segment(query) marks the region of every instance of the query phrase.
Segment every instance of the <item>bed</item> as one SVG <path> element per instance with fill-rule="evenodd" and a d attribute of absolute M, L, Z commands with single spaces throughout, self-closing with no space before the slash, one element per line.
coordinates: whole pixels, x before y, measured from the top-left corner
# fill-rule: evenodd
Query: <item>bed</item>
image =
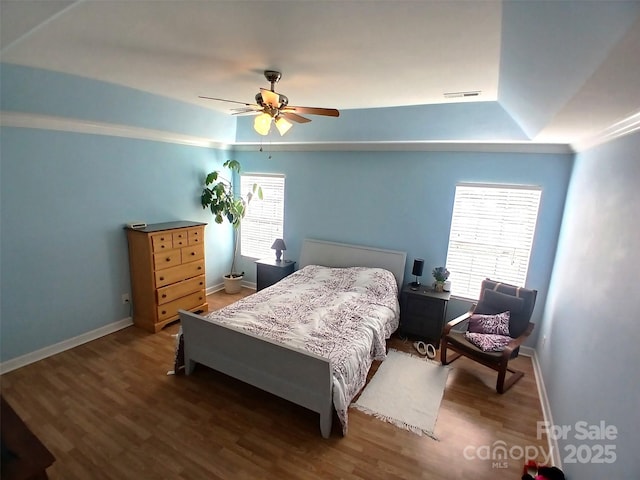
<path fill-rule="evenodd" d="M 197 362 L 319 413 L 321 435 L 326 438 L 330 437 L 334 408 L 341 423 L 343 435 L 347 432 L 347 411 L 349 403 L 365 384 L 367 373 L 373 360 L 383 360 L 386 354 L 385 341 L 398 326 L 399 316 L 398 293 L 403 281 L 406 254 L 402 252 L 309 239 L 303 243 L 298 271 L 277 283 L 220 310 L 202 315 L 180 310 L 181 334 L 177 358 L 183 358 L 184 373 L 191 374 Z"/>

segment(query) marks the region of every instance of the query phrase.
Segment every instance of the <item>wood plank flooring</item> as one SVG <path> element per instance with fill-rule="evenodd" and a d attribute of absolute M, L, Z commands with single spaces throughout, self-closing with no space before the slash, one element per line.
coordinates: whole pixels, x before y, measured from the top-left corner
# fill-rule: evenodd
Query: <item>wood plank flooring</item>
<path fill-rule="evenodd" d="M 348 435 L 342 438 L 337 419 L 330 440 L 320 436 L 318 415 L 199 365 L 191 377 L 166 375 L 173 367 L 175 334 L 179 327 L 174 323 L 156 335 L 131 327 L 6 374 L 0 377 L 2 394 L 31 429 L 55 455 L 57 461 L 47 470 L 51 479 L 77 480 L 100 479 L 370 479 L 462 479 L 487 480 L 520 478 L 524 460 L 518 457 L 523 448 L 538 453 L 540 461 L 547 452 L 546 439 L 536 439 L 536 422 L 543 419 L 530 358 L 520 356 L 514 363 L 527 375 L 503 396 L 494 392 L 496 373 L 463 358 L 452 364 L 435 431 L 439 441 L 405 431 L 351 408 Z M 218 308 L 252 291 L 244 290 L 242 294 L 228 295 L 222 292 L 208 296 L 210 309 Z M 411 342 L 392 337 L 389 347 L 412 352 Z M 511 451 L 504 460 L 484 459 L 502 446 Z"/>

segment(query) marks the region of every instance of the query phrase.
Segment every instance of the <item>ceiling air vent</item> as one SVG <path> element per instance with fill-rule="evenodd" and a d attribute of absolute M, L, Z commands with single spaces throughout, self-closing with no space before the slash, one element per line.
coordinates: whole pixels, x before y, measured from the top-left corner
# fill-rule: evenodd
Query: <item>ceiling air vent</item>
<path fill-rule="evenodd" d="M 481 91 L 466 91 L 462 92 L 447 92 L 443 94 L 446 99 L 461 98 L 479 96 L 481 93 Z"/>

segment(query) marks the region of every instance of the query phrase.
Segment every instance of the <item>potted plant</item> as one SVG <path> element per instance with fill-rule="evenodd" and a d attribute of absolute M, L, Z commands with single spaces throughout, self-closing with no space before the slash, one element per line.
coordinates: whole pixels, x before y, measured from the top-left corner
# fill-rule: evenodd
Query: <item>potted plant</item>
<path fill-rule="evenodd" d="M 226 218 L 233 227 L 234 231 L 234 246 L 233 257 L 230 272 L 224 276 L 225 292 L 230 293 L 236 293 L 240 291 L 244 272 L 236 273 L 235 268 L 239 239 L 239 230 L 242 220 L 246 214 L 248 204 L 257 193 L 259 199 L 263 198 L 261 187 L 257 184 L 252 185 L 252 191 L 247 194 L 245 198 L 234 192 L 231 180 L 222 177 L 219 171 L 213 171 L 207 175 L 201 196 L 201 203 L 203 208 L 209 208 L 214 217 L 216 223 L 221 224 Z M 241 167 L 239 162 L 235 160 L 227 160 L 222 166 L 240 174 Z"/>
<path fill-rule="evenodd" d="M 435 286 L 435 291 L 439 292 L 443 292 L 444 288 L 444 283 L 448 278 L 450 274 L 446 267 L 440 266 L 442 267 L 437 267 L 433 270 L 432 274 L 436 281 Z"/>

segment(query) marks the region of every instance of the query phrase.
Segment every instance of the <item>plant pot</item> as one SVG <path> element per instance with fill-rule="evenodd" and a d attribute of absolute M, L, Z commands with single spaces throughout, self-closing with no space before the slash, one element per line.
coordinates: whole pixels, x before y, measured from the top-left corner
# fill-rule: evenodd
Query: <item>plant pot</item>
<path fill-rule="evenodd" d="M 241 282 L 243 278 L 243 275 L 234 276 L 226 275 L 222 278 L 224 278 L 224 289 L 227 294 L 232 294 L 239 293 L 242 288 Z"/>
<path fill-rule="evenodd" d="M 434 286 L 434 290 L 437 292 L 443 292 L 444 290 L 444 282 L 437 281 Z"/>

